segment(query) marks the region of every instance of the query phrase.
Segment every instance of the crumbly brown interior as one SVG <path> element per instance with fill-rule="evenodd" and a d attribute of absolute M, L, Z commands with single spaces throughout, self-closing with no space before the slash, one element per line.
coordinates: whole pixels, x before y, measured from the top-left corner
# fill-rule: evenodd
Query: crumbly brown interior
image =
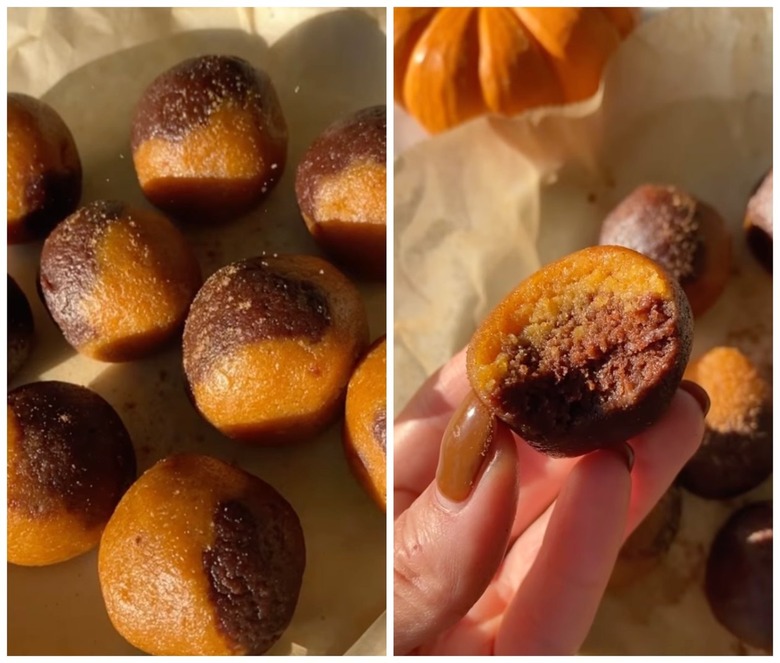
<path fill-rule="evenodd" d="M 650 385 L 657 383 L 658 379 L 675 361 L 677 343 L 673 302 L 648 293 L 640 299 L 634 308 L 629 308 L 615 295 L 605 302 L 596 302 L 592 296 L 584 305 L 560 310 L 545 334 L 531 338 L 526 335 L 507 334 L 502 341 L 502 354 L 507 358 L 507 371 L 502 381 L 496 383 L 492 396 L 505 412 L 523 412 L 527 423 L 556 434 L 630 404 Z"/>

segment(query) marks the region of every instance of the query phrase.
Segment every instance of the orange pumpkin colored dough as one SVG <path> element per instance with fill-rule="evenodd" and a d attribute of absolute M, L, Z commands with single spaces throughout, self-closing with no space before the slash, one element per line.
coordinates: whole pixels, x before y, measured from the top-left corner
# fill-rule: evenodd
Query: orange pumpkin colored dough
<path fill-rule="evenodd" d="M 432 133 L 439 132 L 479 115 L 490 112 L 512 115 L 534 107 L 579 101 L 596 93 L 606 61 L 636 24 L 639 10 L 629 8 L 398 8 L 394 9 L 395 37 L 395 98 Z"/>
<path fill-rule="evenodd" d="M 360 362 L 349 382 L 346 399 L 343 439 L 347 458 L 355 475 L 369 494 L 382 509 L 386 509 L 386 338 L 383 337 L 376 342 Z"/>

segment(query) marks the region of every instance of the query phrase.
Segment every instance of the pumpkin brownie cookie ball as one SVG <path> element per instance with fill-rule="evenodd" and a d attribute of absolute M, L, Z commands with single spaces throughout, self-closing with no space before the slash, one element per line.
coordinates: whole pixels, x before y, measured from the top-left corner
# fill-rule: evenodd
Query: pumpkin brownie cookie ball
<path fill-rule="evenodd" d="M 686 377 L 700 384 L 709 394 L 711 405 L 705 420 L 705 432 L 701 446 L 681 472 L 680 481 L 685 488 L 702 497 L 713 499 L 726 499 L 748 491 L 763 482 L 772 472 L 772 428 L 773 418 L 770 386 L 749 359 L 735 347 L 718 347 L 708 352 L 687 369 Z"/>
<path fill-rule="evenodd" d="M 694 316 L 699 316 L 709 309 L 723 292 L 731 271 L 732 256 L 730 235 L 722 218 L 713 208 L 676 187 L 670 186 L 644 185 L 636 189 L 607 216 L 601 228 L 600 244 L 622 246 L 636 250 L 654 260 L 668 270 L 671 275 L 679 281 L 689 300 Z"/>
<path fill-rule="evenodd" d="M 97 545 L 103 530 L 120 498 L 136 477 L 136 459 L 131 440 L 118 414 L 104 399 L 85 387 L 59 382 L 38 382 L 19 387 L 8 394 L 7 424 L 8 446 L 8 521 L 8 561 L 18 565 L 37 566 L 58 563 L 84 553 Z"/>
<path fill-rule="evenodd" d="M 468 377 L 475 392 L 485 405 L 535 448 L 552 456 L 576 456 L 629 439 L 655 422 L 667 408 L 680 381 L 692 347 L 692 317 L 689 304 L 679 284 L 655 262 L 634 251 L 620 247 L 604 246 L 585 249 L 544 267 L 524 281 L 497 306 L 473 335 L 467 354 Z"/>
<path fill-rule="evenodd" d="M 298 167 L 296 178 L 296 193 L 300 209 L 307 226 L 315 239 L 338 263 L 360 275 L 379 280 L 386 279 L 386 106 L 377 106 L 362 110 L 328 127 L 308 149 Z"/>
<path fill-rule="evenodd" d="M 7 104 L 7 207 L 8 243 L 13 244 L 43 239 L 53 227 L 75 209 L 81 196 L 82 170 L 80 159 L 72 134 L 55 110 L 45 103 L 24 94 L 9 93 Z"/>
<path fill-rule="evenodd" d="M 214 221 L 231 219 L 249 211 L 277 184 L 285 167 L 288 137 L 286 124 L 273 84 L 267 74 L 238 57 L 210 55 L 184 61 L 156 78 L 144 92 L 136 109 L 132 127 L 132 153 L 138 180 L 145 195 L 155 205 L 173 215 L 187 221 Z"/>
<path fill-rule="evenodd" d="M 765 501 L 747 505 L 732 515 L 718 533 L 711 547 L 706 569 L 705 592 L 713 613 L 720 623 L 741 640 L 755 647 L 771 651 L 773 635 L 772 611 L 773 601 L 773 527 L 772 502 Z"/>
<path fill-rule="evenodd" d="M 27 297 L 12 277 L 8 274 L 7 281 L 8 316 L 7 339 L 8 363 L 8 376 L 9 380 L 19 371 L 29 356 L 34 338 L 34 324 L 32 312 Z"/>
<path fill-rule="evenodd" d="M 368 329 L 366 314 L 359 292 L 349 280 L 329 263 L 313 256 L 284 255 L 251 258 L 224 267 L 209 278 L 194 300 L 185 325 L 183 340 L 184 368 L 194 403 L 203 416 L 227 437 L 254 442 L 277 442 L 303 438 L 320 430 L 330 423 L 343 403 L 344 393 L 355 364 L 367 345 Z"/>
<path fill-rule="evenodd" d="M 134 209 L 121 202 L 99 201 L 83 207 L 60 224 L 45 241 L 41 258 L 40 284 L 43 297 L 50 313 L 69 343 L 81 353 L 102 361 L 117 362 L 138 359 L 156 351 L 180 331 L 190 304 L 202 281 L 199 265 L 184 237 L 170 221 L 158 213 Z"/>
<path fill-rule="evenodd" d="M 298 600 L 305 564 L 305 544 L 299 520 L 291 505 L 269 485 L 253 475 L 214 458 L 195 455 L 175 455 L 161 461 L 142 475 L 121 500 L 102 537 L 98 561 L 99 579 L 108 614 L 116 630 L 134 646 L 153 655 L 213 655 L 262 654 L 278 640 L 291 621 Z"/>
<path fill-rule="evenodd" d="M 366 490 L 382 509 L 386 509 L 386 338 L 383 337 L 376 342 L 361 361 L 350 380 L 347 391 L 343 437 L 347 458 L 353 471 Z"/>
<path fill-rule="evenodd" d="M 744 221 L 744 225 L 748 244 L 755 256 L 768 271 L 772 273 L 773 233 L 773 213 L 772 209 L 773 193 L 773 170 L 771 169 L 749 200 Z"/>

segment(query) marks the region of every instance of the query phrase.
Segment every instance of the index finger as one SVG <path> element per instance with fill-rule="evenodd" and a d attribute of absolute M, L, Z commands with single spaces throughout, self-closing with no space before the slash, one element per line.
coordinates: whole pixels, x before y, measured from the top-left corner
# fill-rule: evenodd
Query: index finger
<path fill-rule="evenodd" d="M 465 360 L 466 352 L 465 348 L 426 380 L 397 418 L 394 427 L 394 468 L 395 512 L 396 516 L 405 510 L 429 485 L 435 474 L 442 436 L 455 409 L 466 396 L 470 388 L 466 374 Z"/>

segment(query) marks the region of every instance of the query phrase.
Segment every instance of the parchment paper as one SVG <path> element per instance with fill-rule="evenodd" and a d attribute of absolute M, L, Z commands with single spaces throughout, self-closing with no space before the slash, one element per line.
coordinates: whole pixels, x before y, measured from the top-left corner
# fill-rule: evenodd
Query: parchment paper
<path fill-rule="evenodd" d="M 278 186 L 255 212 L 220 228 L 184 228 L 198 255 L 205 278 L 226 263 L 266 251 L 319 254 L 298 212 L 293 187 L 295 167 L 311 141 L 332 121 L 362 107 L 383 103 L 386 97 L 385 10 L 251 9 L 13 9 L 9 11 L 8 89 L 40 96 L 60 113 L 74 134 L 86 175 L 82 202 L 110 197 L 148 208 L 135 179 L 129 147 L 130 122 L 136 102 L 145 86 L 158 74 L 185 58 L 214 52 L 238 55 L 269 72 L 278 92 L 290 133 L 287 168 Z M 385 610 L 386 562 L 385 519 L 350 474 L 341 446 L 341 420 L 315 439 L 283 448 L 253 448 L 228 440 L 206 425 L 185 397 L 179 346 L 140 362 L 110 365 L 77 356 L 48 318 L 36 294 L 35 280 L 41 243 L 8 248 L 8 268 L 27 295 L 34 309 L 37 343 L 30 361 L 11 386 L 40 379 L 59 379 L 90 386 L 114 405 L 132 435 L 141 472 L 172 451 L 198 451 L 236 463 L 271 483 L 291 502 L 301 519 L 307 545 L 307 564 L 300 600 L 290 628 L 269 654 L 344 654 Z M 113 629 L 105 612 L 97 580 L 95 551 L 68 562 L 45 568 L 8 567 L 8 651 L 13 654 L 137 654 Z M 358 283 L 368 311 L 372 340 L 385 332 L 385 284 Z M 384 629 L 372 630 L 371 652 L 384 653 Z"/>
<path fill-rule="evenodd" d="M 562 109 L 544 109 L 514 118 L 484 117 L 414 145 L 399 157 L 395 166 L 395 405 L 397 413 L 425 378 L 467 343 L 480 320 L 522 279 L 549 261 L 598 241 L 599 223 L 612 207 L 640 183 L 674 183 L 713 205 L 724 216 L 732 233 L 736 265 L 726 291 L 713 308 L 696 322 L 694 357 L 717 344 L 738 345 L 771 377 L 772 282 L 746 249 L 741 224 L 750 192 L 772 163 L 772 9 L 672 9 L 649 19 L 624 43 L 609 64 L 599 93 L 590 100 Z M 737 505 L 772 493 L 769 481 L 751 494 L 728 503 L 703 501 L 686 494 L 682 529 L 673 549 L 659 569 L 637 585 L 606 598 L 584 651 L 617 654 L 709 654 L 747 651 L 712 618 L 701 591 L 704 561 L 715 531 Z"/>

